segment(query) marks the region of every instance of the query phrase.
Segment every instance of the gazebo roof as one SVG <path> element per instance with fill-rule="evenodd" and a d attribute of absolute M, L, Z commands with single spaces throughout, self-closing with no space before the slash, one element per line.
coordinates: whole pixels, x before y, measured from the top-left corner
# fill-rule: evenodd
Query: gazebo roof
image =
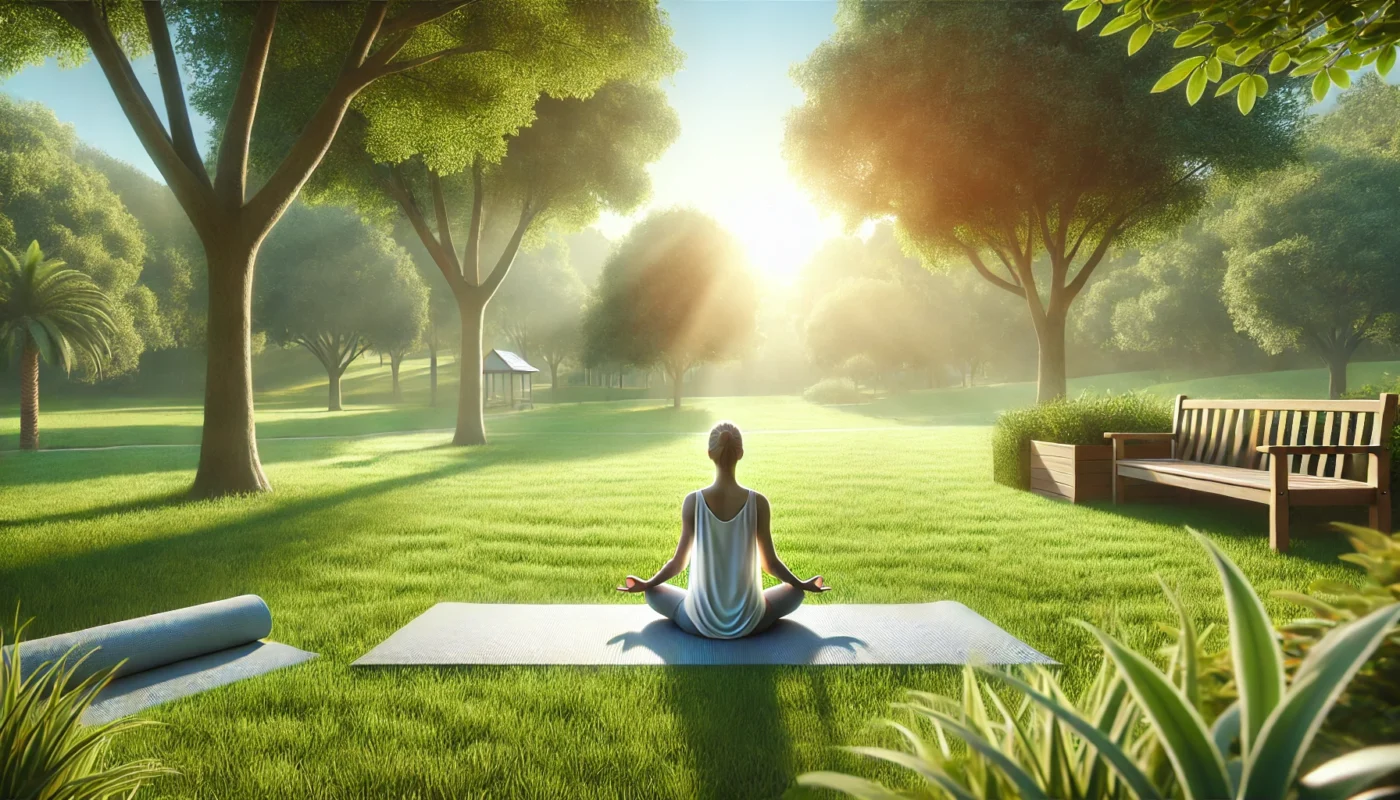
<path fill-rule="evenodd" d="M 485 357 L 483 367 L 483 373 L 489 374 L 498 373 L 535 373 L 540 371 L 519 356 L 509 351 L 497 350 L 492 350 Z"/>

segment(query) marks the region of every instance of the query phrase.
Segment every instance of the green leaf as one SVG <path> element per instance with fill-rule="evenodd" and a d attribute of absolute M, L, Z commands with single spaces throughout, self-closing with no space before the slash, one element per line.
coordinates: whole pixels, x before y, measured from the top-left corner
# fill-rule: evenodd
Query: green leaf
<path fill-rule="evenodd" d="M 1206 549 L 1220 576 L 1227 604 L 1230 646 L 1241 707 L 1241 753 L 1248 759 L 1254 742 L 1265 721 L 1278 705 L 1285 688 L 1283 658 L 1274 627 L 1261 600 L 1239 568 L 1207 537 L 1192 531 Z"/>
<path fill-rule="evenodd" d="M 1179 784 L 1187 800 L 1213 800 L 1232 796 L 1223 757 L 1215 748 L 1199 712 L 1188 704 L 1167 678 L 1147 659 L 1091 625 L 1081 622 L 1099 641 L 1129 686 L 1139 707 L 1159 738 L 1161 747 L 1170 760 Z"/>
<path fill-rule="evenodd" d="M 1325 99 L 1331 84 L 1330 80 L 1326 71 L 1322 71 L 1317 74 L 1312 83 L 1311 88 L 1311 93 L 1314 100 L 1319 102 Z"/>
<path fill-rule="evenodd" d="M 1195 26 L 1189 29 L 1178 36 L 1172 45 L 1176 48 L 1181 48 L 1190 46 L 1200 42 L 1210 36 L 1214 31 L 1214 26 L 1203 23 Z"/>
<path fill-rule="evenodd" d="M 976 751 L 997 768 L 1018 791 L 1023 800 L 1049 800 L 1031 775 L 997 747 L 950 715 L 929 709 L 917 708 L 919 713 L 937 722 L 950 732 L 962 739 L 971 749 Z"/>
<path fill-rule="evenodd" d="M 1211 736 L 1217 750 L 1223 754 L 1231 752 L 1233 743 L 1239 738 L 1240 728 L 1240 709 L 1238 700 L 1229 706 L 1215 721 L 1211 727 Z"/>
<path fill-rule="evenodd" d="M 1102 36 L 1109 36 L 1120 32 L 1136 24 L 1141 18 L 1141 12 L 1133 12 L 1131 13 L 1125 13 L 1120 15 L 1105 25 L 1098 35 Z"/>
<path fill-rule="evenodd" d="M 1363 60 L 1361 56 L 1354 54 L 1350 54 L 1337 60 L 1334 66 L 1349 71 L 1356 70 L 1363 66 Z"/>
<path fill-rule="evenodd" d="M 1377 72 L 1382 76 L 1387 76 L 1394 65 L 1396 60 L 1396 48 L 1393 46 L 1388 46 L 1381 50 L 1376 63 Z"/>
<path fill-rule="evenodd" d="M 1237 96 L 1237 106 L 1241 114 L 1248 115 L 1252 110 L 1255 104 L 1257 96 L 1257 83 L 1252 79 L 1242 83 Z"/>
<path fill-rule="evenodd" d="M 1097 1 L 1095 0 L 1071 0 L 1063 6 L 1063 10 L 1068 12 L 1079 10 Z"/>
<path fill-rule="evenodd" d="M 1258 73 L 1253 76 L 1253 82 L 1256 88 L 1256 95 L 1260 97 L 1266 95 L 1269 89 L 1268 79 Z"/>
<path fill-rule="evenodd" d="M 1300 782 L 1305 800 L 1343 800 L 1359 793 L 1384 776 L 1400 768 L 1400 744 L 1390 744 L 1361 749 L 1326 762 L 1303 777 Z"/>
<path fill-rule="evenodd" d="M 909 769 L 945 791 L 956 800 L 977 800 L 975 796 L 937 767 L 915 755 L 890 749 L 873 747 L 847 747 L 849 752 L 885 761 Z"/>
<path fill-rule="evenodd" d="M 835 772 L 810 772 L 797 776 L 796 783 L 801 786 L 829 789 L 863 800 L 902 800 L 904 795 L 889 790 L 878 784 L 862 778 Z"/>
<path fill-rule="evenodd" d="M 1186 95 L 1189 104 L 1194 106 L 1199 100 L 1203 94 L 1208 82 L 1207 72 L 1205 68 L 1200 68 L 1193 72 L 1187 84 Z"/>
<path fill-rule="evenodd" d="M 1214 97 L 1220 97 L 1231 92 L 1243 82 L 1251 77 L 1248 73 L 1240 72 L 1232 76 L 1221 84 L 1215 93 Z"/>
<path fill-rule="evenodd" d="M 1217 57 L 1212 56 L 1205 63 L 1204 69 L 1210 82 L 1214 82 L 1219 81 L 1223 73 L 1223 68 L 1221 60 Z"/>
<path fill-rule="evenodd" d="M 1351 83 L 1349 74 L 1346 70 L 1335 66 L 1327 69 L 1327 74 L 1331 82 L 1343 89 L 1350 88 Z"/>
<path fill-rule="evenodd" d="M 1093 746 L 1099 757 L 1104 759 L 1140 800 L 1156 800 L 1162 796 L 1148 776 L 1142 772 L 1130 754 L 1126 752 L 1103 731 L 1073 709 L 1067 708 L 1015 677 L 999 671 L 983 668 L 983 672 L 1010 685 L 1060 719 Z"/>
<path fill-rule="evenodd" d="M 1288 53 L 1284 52 L 1277 52 L 1270 61 L 1268 69 L 1271 74 L 1275 74 L 1287 68 L 1292 60 Z"/>
<path fill-rule="evenodd" d="M 1259 741 L 1247 762 L 1240 790 L 1243 797 L 1284 797 L 1311 742 L 1336 700 L 1400 618 L 1400 602 L 1377 610 L 1360 619 L 1332 630 L 1312 648 L 1295 673 L 1294 684 L 1260 732 Z"/>
<path fill-rule="evenodd" d="M 1102 12 L 1103 8 L 1102 2 L 1095 1 L 1084 8 L 1078 19 L 1077 26 L 1077 30 L 1082 30 L 1094 22 Z"/>
<path fill-rule="evenodd" d="M 1128 52 L 1130 56 L 1135 54 L 1148 42 L 1154 31 L 1154 26 L 1150 23 L 1145 22 L 1137 27 L 1132 34 L 1129 40 L 1128 47 Z"/>
<path fill-rule="evenodd" d="M 1195 56 L 1181 61 L 1161 77 L 1153 87 L 1151 93 L 1157 93 L 1168 90 L 1187 78 L 1195 68 L 1206 60 L 1206 56 Z"/>

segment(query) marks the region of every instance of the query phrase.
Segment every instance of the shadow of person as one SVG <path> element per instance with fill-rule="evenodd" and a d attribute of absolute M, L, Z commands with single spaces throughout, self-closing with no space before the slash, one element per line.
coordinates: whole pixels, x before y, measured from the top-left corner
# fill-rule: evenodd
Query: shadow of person
<path fill-rule="evenodd" d="M 830 663 L 853 663 L 856 650 L 868 648 L 867 642 L 852 636 L 823 636 L 798 622 L 786 619 L 780 620 L 767 631 L 738 639 L 711 639 L 686 633 L 669 620 L 657 619 L 639 630 L 622 633 L 610 639 L 608 645 L 621 644 L 624 652 L 639 648 L 648 649 L 666 665 L 810 665 Z"/>

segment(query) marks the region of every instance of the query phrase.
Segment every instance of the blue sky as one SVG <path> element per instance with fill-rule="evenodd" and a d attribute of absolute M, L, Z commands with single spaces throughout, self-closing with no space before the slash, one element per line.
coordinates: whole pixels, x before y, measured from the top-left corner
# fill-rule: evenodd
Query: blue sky
<path fill-rule="evenodd" d="M 744 241 L 756 266 L 780 281 L 790 279 L 826 237 L 840 232 L 836 220 L 823 216 L 790 177 L 781 156 L 784 116 L 802 98 L 788 71 L 834 31 L 835 1 L 812 0 L 768 0 L 725 2 L 662 0 L 675 30 L 675 42 L 687 54 L 683 69 L 664 85 L 683 125 L 679 140 L 653 168 L 654 196 L 650 207 L 693 206 L 715 217 Z M 112 96 L 99 68 L 90 61 L 80 68 L 62 71 L 53 63 L 30 68 L 0 84 L 0 91 L 51 106 L 60 120 L 73 125 L 79 138 L 160 178 Z M 139 77 L 160 107 L 154 62 L 148 57 L 134 65 Z M 605 217 L 597 227 L 613 238 L 624 233 L 638 214 L 627 218 Z M 209 121 L 195 118 L 196 137 L 204 147 Z"/>

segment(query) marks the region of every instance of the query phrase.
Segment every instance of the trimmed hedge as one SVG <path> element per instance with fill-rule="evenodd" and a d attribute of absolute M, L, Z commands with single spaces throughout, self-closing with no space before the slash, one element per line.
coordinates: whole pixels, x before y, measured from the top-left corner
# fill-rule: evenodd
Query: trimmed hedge
<path fill-rule="evenodd" d="M 1105 432 L 1165 432 L 1171 430 L 1172 403 L 1154 395 L 1128 393 L 1103 395 L 1085 395 L 1073 400 L 1061 399 L 1048 404 L 1005 412 L 999 416 L 993 432 L 993 477 L 998 483 L 1024 489 L 1029 487 L 1029 475 L 1026 470 L 1029 459 L 1030 441 L 1035 440 L 1075 445 L 1103 445 Z"/>

